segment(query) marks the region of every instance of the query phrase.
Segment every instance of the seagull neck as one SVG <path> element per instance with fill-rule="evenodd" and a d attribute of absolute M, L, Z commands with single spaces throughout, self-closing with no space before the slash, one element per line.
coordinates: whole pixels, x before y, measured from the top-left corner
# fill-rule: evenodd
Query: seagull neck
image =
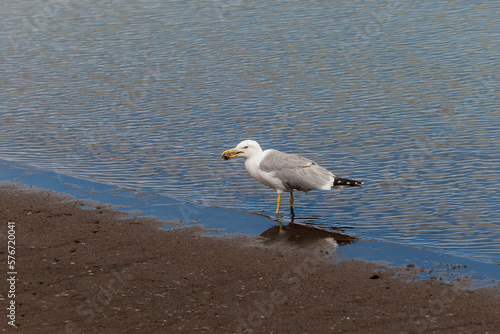
<path fill-rule="evenodd" d="M 259 169 L 259 165 L 262 160 L 263 156 L 265 155 L 263 151 L 262 150 L 256 154 L 252 154 L 252 155 L 248 157 L 244 157 L 245 166 L 247 170 L 251 175 L 255 177 L 255 172 Z"/>
<path fill-rule="evenodd" d="M 260 162 L 258 158 L 254 156 L 246 158 L 245 157 L 244 164 L 245 162 L 245 167 L 249 174 L 258 180 L 259 180 L 259 162 Z"/>

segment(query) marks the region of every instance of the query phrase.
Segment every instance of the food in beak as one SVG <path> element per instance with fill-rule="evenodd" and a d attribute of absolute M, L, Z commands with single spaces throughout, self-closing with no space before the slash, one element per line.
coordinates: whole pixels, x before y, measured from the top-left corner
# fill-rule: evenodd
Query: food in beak
<path fill-rule="evenodd" d="M 222 157 L 224 160 L 228 160 L 235 157 L 241 153 L 241 152 L 234 150 L 227 150 L 222 153 Z"/>

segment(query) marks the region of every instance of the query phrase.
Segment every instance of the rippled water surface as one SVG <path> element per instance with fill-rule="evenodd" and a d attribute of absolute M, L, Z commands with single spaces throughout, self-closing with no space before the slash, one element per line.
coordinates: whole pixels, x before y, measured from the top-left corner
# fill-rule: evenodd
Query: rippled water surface
<path fill-rule="evenodd" d="M 274 148 L 307 156 L 341 176 L 364 180 L 364 188 L 296 194 L 296 222 L 341 228 L 357 236 L 441 250 L 457 255 L 500 263 L 500 85 L 500 3 L 461 1 L 222 1 L 113 1 L 101 2 L 85 1 L 4 1 L 0 6 L 0 109 L 0 158 L 32 165 L 65 174 L 211 206 L 217 206 L 273 216 L 276 194 L 248 176 L 240 159 L 223 162 L 219 154 L 244 139 L 257 139 L 263 148 Z M 281 211 L 285 223 L 291 219 L 285 204 Z"/>

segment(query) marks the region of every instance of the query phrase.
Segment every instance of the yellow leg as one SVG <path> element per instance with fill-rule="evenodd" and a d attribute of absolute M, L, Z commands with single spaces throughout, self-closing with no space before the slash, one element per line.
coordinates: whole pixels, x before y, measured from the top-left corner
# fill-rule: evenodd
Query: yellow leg
<path fill-rule="evenodd" d="M 278 215 L 279 211 L 280 201 L 281 203 L 281 196 L 279 192 L 278 195 L 277 200 L 276 215 Z"/>
<path fill-rule="evenodd" d="M 294 211 L 293 207 L 294 199 L 293 192 L 290 192 L 290 205 L 291 215 L 294 216 Z"/>
<path fill-rule="evenodd" d="M 279 229 L 282 230 L 283 228 L 282 229 L 282 224 L 279 217 L 279 208 L 281 200 L 281 196 L 279 192 L 278 194 L 277 201 L 276 214 L 279 225 Z"/>

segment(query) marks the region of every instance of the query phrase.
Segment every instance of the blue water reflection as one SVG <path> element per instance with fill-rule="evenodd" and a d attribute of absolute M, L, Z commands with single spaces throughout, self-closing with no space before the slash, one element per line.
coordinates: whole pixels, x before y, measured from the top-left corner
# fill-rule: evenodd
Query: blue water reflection
<path fill-rule="evenodd" d="M 296 195 L 296 221 L 350 229 L 354 235 L 435 249 L 452 254 L 500 263 L 500 190 L 499 79 L 500 69 L 498 3 L 493 1 L 470 4 L 451 1 L 414 3 L 405 1 L 296 2 L 240 1 L 111 1 L 104 3 L 87 1 L 55 3 L 48 8 L 25 1 L 5 2 L 0 13 L 0 58 L 1 107 L 0 157 L 60 173 L 195 203 L 273 215 L 275 193 L 248 177 L 241 161 L 222 162 L 219 153 L 245 139 L 256 139 L 264 149 L 271 147 L 307 156 L 340 175 L 365 181 L 364 188 Z M 283 209 L 283 221 L 291 220 Z"/>

